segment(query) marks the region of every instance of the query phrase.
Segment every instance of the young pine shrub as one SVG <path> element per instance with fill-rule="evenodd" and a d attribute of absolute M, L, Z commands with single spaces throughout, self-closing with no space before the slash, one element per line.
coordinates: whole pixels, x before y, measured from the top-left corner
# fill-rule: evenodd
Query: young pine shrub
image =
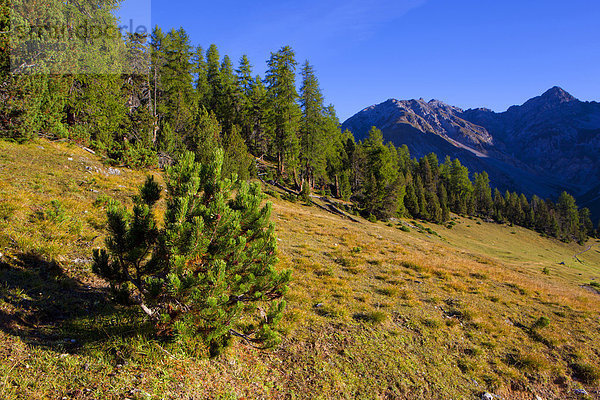
<path fill-rule="evenodd" d="M 279 338 L 274 329 L 282 317 L 286 302 L 281 300 L 290 279 L 290 271 L 276 272 L 276 238 L 273 225 L 270 221 L 271 203 L 261 206 L 264 197 L 258 184 L 240 182 L 235 175 L 230 179 L 222 179 L 223 151 L 217 150 L 211 164 L 202 165 L 196 162 L 193 152 L 184 154 L 178 164 L 168 169 L 166 175 L 167 197 L 163 229 L 157 226 L 154 210 L 162 190 L 152 177 L 148 178 L 136 197 L 133 213 L 113 201 L 108 206 L 108 236 L 105 249 L 94 251 L 93 271 L 115 285 L 132 288 L 132 296 L 162 332 L 167 332 L 176 337 L 201 337 L 209 347 L 211 356 L 217 356 L 235 335 L 256 346 L 269 347 L 278 343 Z"/>

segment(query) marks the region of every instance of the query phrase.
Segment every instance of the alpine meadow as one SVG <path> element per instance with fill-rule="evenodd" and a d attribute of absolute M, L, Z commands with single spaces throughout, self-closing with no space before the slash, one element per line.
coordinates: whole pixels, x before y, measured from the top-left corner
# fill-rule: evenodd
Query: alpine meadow
<path fill-rule="evenodd" d="M 428 33 L 395 49 L 410 63 L 423 61 L 423 68 L 393 67 L 409 78 L 388 75 L 386 40 L 406 39 L 403 26 L 430 19 L 435 38 L 443 37 L 447 10 L 438 0 L 332 4 L 267 2 L 253 8 L 235 0 L 227 17 L 217 4 L 154 4 L 153 29 L 123 29 L 128 0 L 0 0 L 0 399 L 600 399 L 600 103 L 579 100 L 558 86 L 505 111 L 452 106 L 438 100 L 388 100 L 347 117 L 348 92 L 364 103 L 363 84 L 378 99 L 401 91 L 392 81 L 433 82 L 440 91 L 455 87 L 445 81 L 447 69 L 418 57 L 431 39 Z M 510 93 L 530 78 L 542 86 L 555 68 L 548 62 L 545 75 L 499 67 L 487 80 L 518 79 L 503 89 Z M 568 25 L 587 26 L 583 4 L 570 9 L 551 0 L 546 12 Z M 215 19 L 183 28 L 173 21 L 201 8 Z M 446 62 L 473 68 L 461 55 L 486 58 L 477 42 Z M 514 2 L 514 16 L 497 10 L 496 19 L 519 22 L 534 10 Z M 537 67 L 543 63 L 517 54 L 539 38 L 534 35 L 513 47 L 515 60 Z M 499 5 L 471 5 L 472 18 L 485 20 Z M 555 66 L 574 87 L 582 76 L 575 61 L 568 70 Z M 249 57 L 263 50 L 264 43 L 280 43 L 266 53 L 266 62 Z M 344 103 L 343 122 L 324 94 Z M 484 93 L 485 87 L 463 81 L 464 93 Z M 323 66 L 298 56 L 313 49 Z M 590 18 L 600 14 L 600 7 L 586 5 Z M 208 37 L 197 32 L 224 23 Z M 353 82 L 338 83 L 355 69 Z M 238 55 L 241 43 L 249 49 Z"/>

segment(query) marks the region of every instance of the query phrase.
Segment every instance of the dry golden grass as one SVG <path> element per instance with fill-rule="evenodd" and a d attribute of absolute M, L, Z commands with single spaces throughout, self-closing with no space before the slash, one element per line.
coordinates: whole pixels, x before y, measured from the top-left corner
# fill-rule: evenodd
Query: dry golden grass
<path fill-rule="evenodd" d="M 168 343 L 153 337 L 137 310 L 129 311 L 109 301 L 105 283 L 91 275 L 89 263 L 91 248 L 102 244 L 103 209 L 98 204 L 104 194 L 127 203 L 145 174 L 123 169 L 120 176 L 104 174 L 108 167 L 78 147 L 43 141 L 30 146 L 0 142 L 0 252 L 4 254 L 0 275 L 0 398 L 73 398 L 77 399 L 242 398 L 404 398 L 409 399 L 479 398 L 484 391 L 492 391 L 508 399 L 531 399 L 535 393 L 544 398 L 577 398 L 572 390 L 583 386 L 594 396 L 599 387 L 594 378 L 594 366 L 600 365 L 600 295 L 581 286 L 600 279 L 600 246 L 580 256 L 582 264 L 572 258 L 582 247 L 546 239 L 524 229 L 459 219 L 453 229 L 423 223 L 442 237 L 359 220 L 358 224 L 321 210 L 273 198 L 281 267 L 295 270 L 288 298 L 288 309 L 281 327 L 285 338 L 279 347 L 261 352 L 239 342 L 222 358 L 213 361 L 203 357 L 207 350 L 197 343 Z M 542 315 L 549 319 L 550 326 L 531 329 Z M 52 200 L 59 200 L 63 208 L 53 209 Z"/>

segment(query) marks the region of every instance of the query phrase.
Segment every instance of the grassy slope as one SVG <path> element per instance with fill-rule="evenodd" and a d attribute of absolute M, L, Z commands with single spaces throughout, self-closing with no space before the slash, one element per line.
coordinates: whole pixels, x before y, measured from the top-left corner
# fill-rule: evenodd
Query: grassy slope
<path fill-rule="evenodd" d="M 23 146 L 0 141 L 0 285 L 0 398 L 141 398 L 398 398 L 477 398 L 484 391 L 493 391 L 505 398 L 574 398 L 573 389 L 584 387 L 597 399 L 599 386 L 593 378 L 600 361 L 600 295 L 580 285 L 600 280 L 600 244 L 580 256 L 581 264 L 571 257 L 585 248 L 546 239 L 526 230 L 460 218 L 452 229 L 427 224 L 442 237 L 366 222 L 354 223 L 321 210 L 272 198 L 280 243 L 281 266 L 295 270 L 283 326 L 284 341 L 278 348 L 263 352 L 238 343 L 220 360 L 205 359 L 205 349 L 194 343 L 181 345 L 154 340 L 137 310 L 127 310 L 110 301 L 105 284 L 91 274 L 89 264 L 91 249 L 102 245 L 103 195 L 126 201 L 144 175 L 123 169 L 120 176 L 110 175 L 96 157 L 74 146 L 47 142 Z M 541 316 L 548 317 L 551 325 L 534 330 L 528 328 Z M 62 206 L 51 205 L 51 200 L 59 200 Z"/>

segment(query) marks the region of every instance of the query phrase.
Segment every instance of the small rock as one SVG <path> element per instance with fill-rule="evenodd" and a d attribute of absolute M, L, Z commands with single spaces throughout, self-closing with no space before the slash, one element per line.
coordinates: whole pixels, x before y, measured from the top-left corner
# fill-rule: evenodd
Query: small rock
<path fill-rule="evenodd" d="M 587 391 L 584 389 L 575 389 L 574 392 L 575 393 L 577 394 L 586 396 L 589 395 Z"/>
<path fill-rule="evenodd" d="M 69 156 L 68 161 L 73 161 L 73 159 L 74 158 L 70 157 Z"/>
<path fill-rule="evenodd" d="M 495 398 L 494 394 L 488 393 L 487 392 L 482 395 L 482 400 L 494 400 Z"/>
<path fill-rule="evenodd" d="M 319 303 L 314 306 L 316 308 L 321 308 L 325 305 L 323 303 Z"/>
<path fill-rule="evenodd" d="M 121 175 L 121 171 L 120 170 L 115 168 L 109 167 L 107 171 L 109 175 Z"/>

